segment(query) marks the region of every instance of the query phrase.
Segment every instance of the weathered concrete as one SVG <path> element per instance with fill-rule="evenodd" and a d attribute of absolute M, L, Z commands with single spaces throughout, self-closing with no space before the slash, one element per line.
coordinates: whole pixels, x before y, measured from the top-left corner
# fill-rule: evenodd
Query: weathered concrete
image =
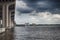
<path fill-rule="evenodd" d="M 15 20 L 11 18 L 13 17 L 14 19 L 15 12 L 15 6 L 16 0 L 0 0 L 0 14 L 2 14 L 2 16 L 0 16 L 2 18 L 0 20 L 2 20 L 2 27 L 8 28 L 6 27 L 12 27 L 10 26 L 15 23 L 12 22 Z M 14 10 L 13 13 L 14 11 L 14 15 L 12 17 L 12 12 L 10 11 Z"/>
<path fill-rule="evenodd" d="M 13 32 L 11 28 L 10 30 L 6 30 L 5 32 L 0 34 L 0 40 L 13 40 Z"/>
<path fill-rule="evenodd" d="M 5 28 L 0 28 L 0 33 L 1 33 L 5 32 Z"/>

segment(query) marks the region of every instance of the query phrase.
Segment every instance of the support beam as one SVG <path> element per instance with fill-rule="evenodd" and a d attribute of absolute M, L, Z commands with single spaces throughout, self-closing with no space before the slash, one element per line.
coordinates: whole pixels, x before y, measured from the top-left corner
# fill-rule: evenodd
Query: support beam
<path fill-rule="evenodd" d="M 4 4 L 6 5 L 3 5 L 3 14 L 2 18 L 3 18 L 2 20 L 3 24 L 2 22 L 3 27 L 6 27 L 4 28 L 8 27 L 8 5 Z"/>
<path fill-rule="evenodd" d="M 11 12 L 9 12 L 8 17 L 8 27 L 11 28 Z"/>
<path fill-rule="evenodd" d="M 5 26 L 6 20 L 5 22 L 6 19 L 6 15 L 5 17 L 6 12 L 5 14 L 6 9 L 4 8 L 6 8 L 4 4 L 3 6 L 2 17 L 2 27 L 4 27 L 5 29 L 6 24 Z"/>
<path fill-rule="evenodd" d="M 1 26 L 1 19 L 0 21 L 0 28 Z"/>

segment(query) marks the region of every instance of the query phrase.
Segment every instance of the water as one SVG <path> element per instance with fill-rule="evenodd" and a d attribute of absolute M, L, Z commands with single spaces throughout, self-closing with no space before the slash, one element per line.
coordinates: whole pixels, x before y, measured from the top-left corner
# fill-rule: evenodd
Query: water
<path fill-rule="evenodd" d="M 55 27 L 54 25 L 53 27 L 50 27 L 51 26 L 47 27 L 47 26 L 25 26 L 25 27 L 22 27 L 22 26 L 17 26 L 14 28 L 14 31 L 7 31 L 7 34 L 5 35 L 6 37 L 5 37 L 5 40 L 7 38 L 7 40 L 60 40 L 60 27 L 58 26 Z M 1 38 L 1 40 L 4 40 L 4 39 L 2 39 L 2 37 L 0 37 Z M 8 34 L 8 35 L 7 34 Z M 7 35 L 7 36 L 6 35 Z"/>

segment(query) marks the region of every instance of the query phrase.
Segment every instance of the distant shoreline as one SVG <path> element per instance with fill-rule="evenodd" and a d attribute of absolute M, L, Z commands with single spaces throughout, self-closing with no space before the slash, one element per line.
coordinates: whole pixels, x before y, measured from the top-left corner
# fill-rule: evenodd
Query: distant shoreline
<path fill-rule="evenodd" d="M 60 24 L 31 24 L 27 25 L 23 24 L 16 24 L 16 26 L 60 26 Z"/>

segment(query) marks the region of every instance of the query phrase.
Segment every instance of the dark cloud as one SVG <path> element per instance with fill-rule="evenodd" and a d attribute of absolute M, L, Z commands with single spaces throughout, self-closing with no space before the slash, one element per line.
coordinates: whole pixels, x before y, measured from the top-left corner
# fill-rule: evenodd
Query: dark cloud
<path fill-rule="evenodd" d="M 32 9 L 27 9 L 17 8 L 17 12 L 18 11 L 21 13 L 29 13 L 33 11 Z"/>
<path fill-rule="evenodd" d="M 27 5 L 29 7 L 33 8 L 33 10 L 21 9 L 23 10 L 18 9 L 18 11 L 25 13 L 23 12 L 28 13 L 29 13 L 34 10 L 36 10 L 38 12 L 42 12 L 46 11 L 53 12 L 60 12 L 54 9 L 56 9 L 60 10 L 60 0 L 21 0 L 19 1 L 24 1 Z"/>

